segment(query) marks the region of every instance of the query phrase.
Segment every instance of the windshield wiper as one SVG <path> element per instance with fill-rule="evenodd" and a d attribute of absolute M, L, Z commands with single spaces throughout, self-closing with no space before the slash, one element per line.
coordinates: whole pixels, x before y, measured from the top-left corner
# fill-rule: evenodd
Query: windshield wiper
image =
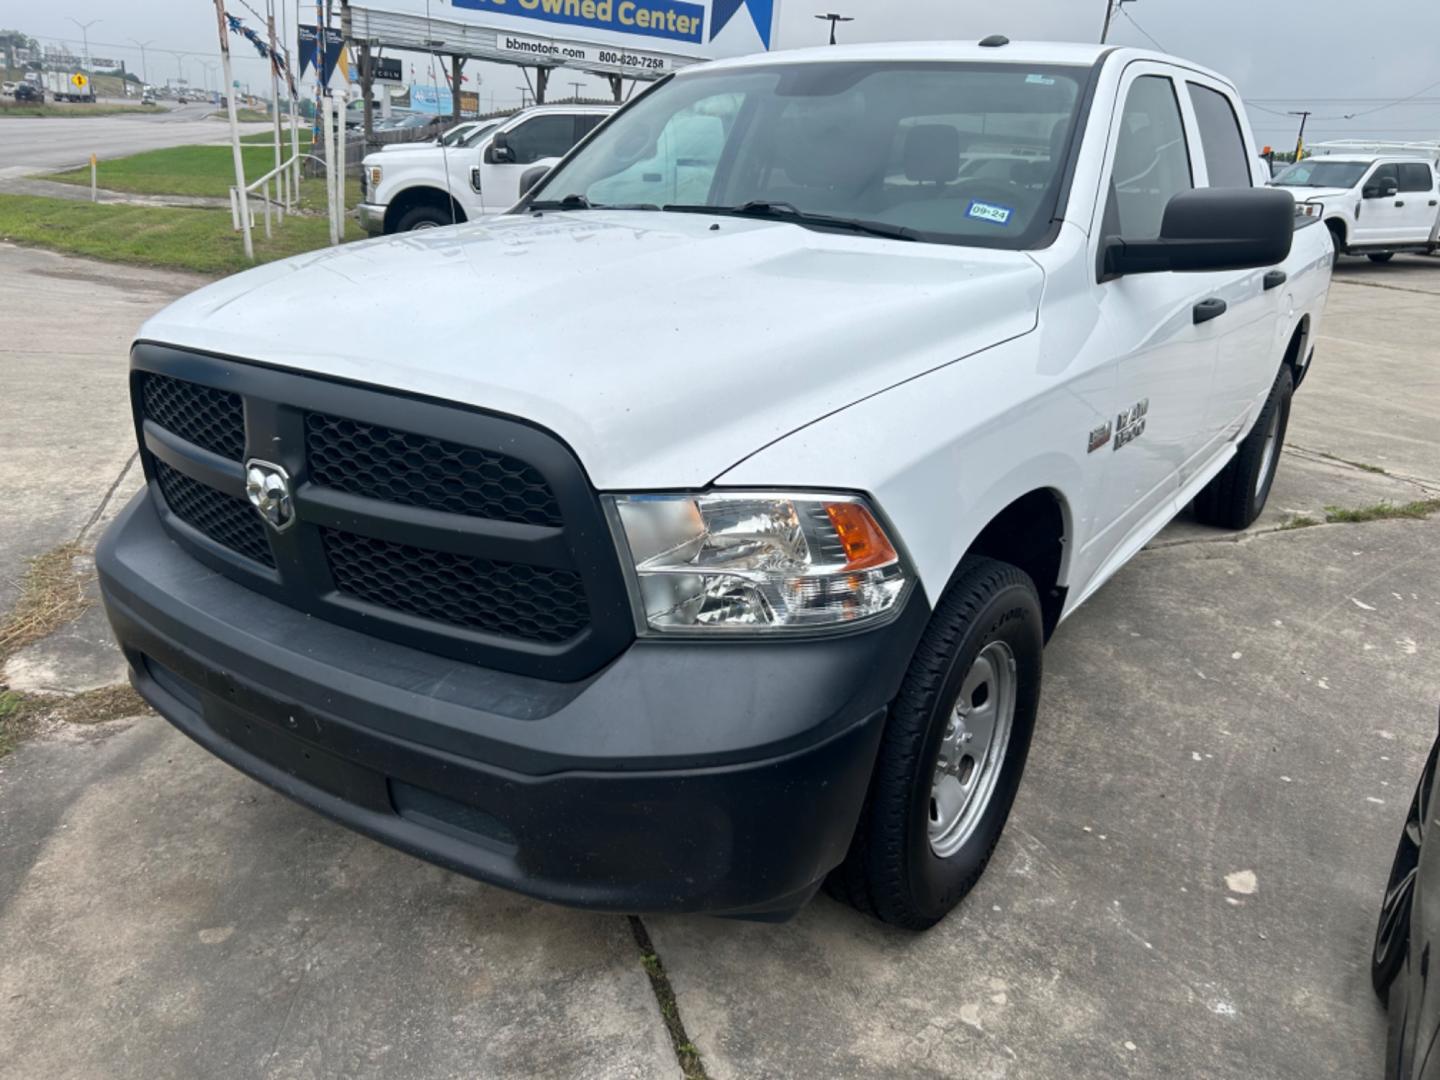
<path fill-rule="evenodd" d="M 597 209 L 630 211 L 659 211 L 661 207 L 652 203 L 618 204 L 607 204 L 593 203 L 585 196 L 578 194 L 570 194 L 559 200 L 548 200 L 532 202 L 527 209 L 534 210 L 586 210 Z"/>
<path fill-rule="evenodd" d="M 597 204 L 592 204 L 587 197 L 581 194 L 571 193 L 558 200 L 534 201 L 527 208 L 533 210 L 584 210 L 605 208 Z"/>
<path fill-rule="evenodd" d="M 663 210 L 690 213 L 709 213 L 719 215 L 742 217 L 763 217 L 789 221 L 799 225 L 820 228 L 828 228 L 892 239 L 914 241 L 919 238 L 913 229 L 871 221 L 806 212 L 788 202 L 767 200 L 752 200 L 735 207 L 705 205 L 673 204 L 664 206 Z"/>

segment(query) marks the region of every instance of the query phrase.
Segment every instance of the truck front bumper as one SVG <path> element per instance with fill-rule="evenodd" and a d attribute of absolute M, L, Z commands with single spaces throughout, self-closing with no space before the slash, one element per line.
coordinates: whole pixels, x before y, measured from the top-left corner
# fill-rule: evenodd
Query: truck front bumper
<path fill-rule="evenodd" d="M 553 902 L 613 911 L 698 911 L 772 919 L 794 914 L 845 855 L 864 798 L 886 714 L 929 611 L 918 591 L 894 621 L 863 633 L 789 642 L 637 642 L 606 668 L 580 683 L 553 683 L 476 667 L 391 644 L 299 613 L 237 584 L 191 558 L 165 534 L 147 494 L 141 494 L 108 532 L 96 554 L 106 609 L 140 694 L 173 725 L 234 767 L 363 834 L 463 874 Z"/>
<path fill-rule="evenodd" d="M 357 208 L 359 224 L 371 236 L 383 235 L 387 207 L 366 202 L 361 202 Z"/>

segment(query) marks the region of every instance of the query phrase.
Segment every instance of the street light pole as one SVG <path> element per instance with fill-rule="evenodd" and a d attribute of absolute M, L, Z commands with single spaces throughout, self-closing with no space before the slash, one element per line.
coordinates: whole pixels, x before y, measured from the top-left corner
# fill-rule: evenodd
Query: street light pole
<path fill-rule="evenodd" d="M 102 19 L 94 19 L 87 22 L 83 23 L 73 18 L 69 18 L 70 23 L 71 22 L 82 30 L 83 54 L 83 67 L 87 69 L 91 66 L 88 49 L 88 28 L 98 23 Z"/>
<path fill-rule="evenodd" d="M 142 55 L 142 80 L 145 86 L 149 86 L 148 73 L 148 67 L 146 59 L 146 48 L 154 43 L 154 39 L 142 43 L 135 39 L 131 38 L 129 40 L 138 46 Z"/>
<path fill-rule="evenodd" d="M 849 17 L 834 13 L 828 13 L 826 14 L 816 14 L 815 19 L 822 21 L 828 21 L 830 25 L 829 45 L 833 46 L 837 44 L 836 32 L 838 24 L 842 22 L 850 22 L 855 21 L 853 17 Z"/>

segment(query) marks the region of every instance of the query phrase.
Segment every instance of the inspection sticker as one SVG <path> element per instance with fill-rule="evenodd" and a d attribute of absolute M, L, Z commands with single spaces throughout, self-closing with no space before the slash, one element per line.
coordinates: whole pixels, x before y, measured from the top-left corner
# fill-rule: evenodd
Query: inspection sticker
<path fill-rule="evenodd" d="M 1046 76 L 1042 74 L 1029 74 L 1026 78 L 1026 84 L 1047 85 L 1045 86 L 1054 85 L 1055 81 L 1053 77 Z"/>
<path fill-rule="evenodd" d="M 967 208 L 966 215 L 971 218 L 1003 226 L 1007 226 L 1014 211 L 1008 207 L 972 200 Z"/>

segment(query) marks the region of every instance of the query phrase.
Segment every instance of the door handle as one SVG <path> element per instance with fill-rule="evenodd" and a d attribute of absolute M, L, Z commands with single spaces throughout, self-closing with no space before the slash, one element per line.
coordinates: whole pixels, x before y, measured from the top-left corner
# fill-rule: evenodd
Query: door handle
<path fill-rule="evenodd" d="M 1429 207 L 1434 207 L 1440 204 L 1440 200 L 1432 199 L 1428 203 Z"/>
<path fill-rule="evenodd" d="M 1228 307 L 1227 302 L 1219 298 L 1208 298 L 1196 304 L 1193 309 L 1193 318 L 1194 324 L 1198 325 L 1216 318 L 1224 314 Z"/>
<path fill-rule="evenodd" d="M 1264 291 L 1269 291 L 1287 282 L 1288 276 L 1284 270 L 1270 270 L 1264 275 L 1263 282 L 1263 287 Z"/>
<path fill-rule="evenodd" d="M 1397 207 L 1403 207 L 1406 203 L 1402 200 L 1396 200 L 1394 205 Z"/>

